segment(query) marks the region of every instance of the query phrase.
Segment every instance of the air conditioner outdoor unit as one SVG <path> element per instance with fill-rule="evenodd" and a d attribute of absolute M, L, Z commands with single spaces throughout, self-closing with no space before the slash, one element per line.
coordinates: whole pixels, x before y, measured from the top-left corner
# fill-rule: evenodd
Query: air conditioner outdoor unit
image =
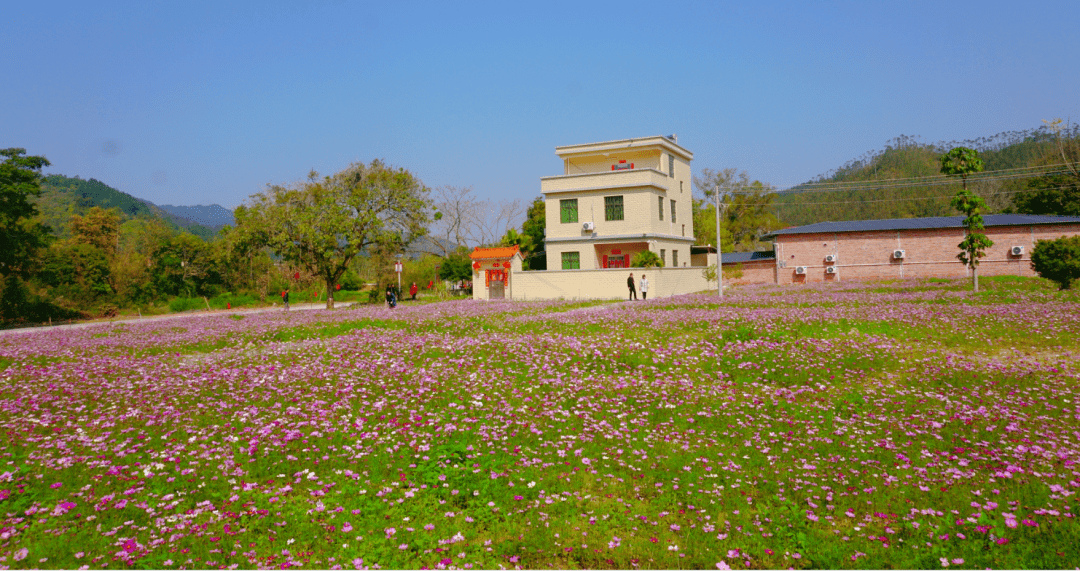
<path fill-rule="evenodd" d="M 833 266 L 829 266 L 825 268 L 825 273 L 828 274 L 837 274 L 837 267 Z"/>
<path fill-rule="evenodd" d="M 905 250 L 895 250 L 893 253 L 893 258 L 896 259 L 904 259 L 905 257 Z"/>
<path fill-rule="evenodd" d="M 795 273 L 798 275 L 805 275 L 806 273 L 806 267 L 804 266 L 797 266 L 795 269 Z"/>
<path fill-rule="evenodd" d="M 594 222 L 588 221 L 590 222 L 584 222 L 583 225 L 583 230 L 587 231 L 591 231 L 595 230 L 595 226 Z"/>
<path fill-rule="evenodd" d="M 1022 246 L 1012 246 L 1011 251 L 1012 255 L 1017 256 L 1022 256 L 1024 252 L 1024 247 Z"/>
<path fill-rule="evenodd" d="M 837 260 L 837 255 L 835 254 L 830 254 L 825 256 L 825 262 L 830 263 L 835 263 Z"/>

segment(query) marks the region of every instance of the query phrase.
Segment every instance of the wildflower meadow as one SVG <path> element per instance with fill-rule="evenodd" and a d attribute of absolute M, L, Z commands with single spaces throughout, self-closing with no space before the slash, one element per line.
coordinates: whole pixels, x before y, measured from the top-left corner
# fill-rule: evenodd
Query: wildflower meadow
<path fill-rule="evenodd" d="M 83 329 L 48 329 L 0 334 L 0 566 L 7 568 L 155 569 L 315 568 L 701 568 L 1060 568 L 1080 562 L 1078 355 L 1080 351 L 1080 296 L 1031 280 L 986 278 L 982 294 L 969 293 L 963 280 L 738 288 L 721 299 L 704 294 L 636 302 L 452 302 L 288 313 L 227 314 L 109 323 Z"/>

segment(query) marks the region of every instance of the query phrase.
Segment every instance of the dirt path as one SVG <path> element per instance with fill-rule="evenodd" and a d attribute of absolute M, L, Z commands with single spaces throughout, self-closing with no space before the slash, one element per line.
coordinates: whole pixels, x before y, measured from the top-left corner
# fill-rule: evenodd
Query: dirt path
<path fill-rule="evenodd" d="M 46 329 L 51 330 L 62 329 L 82 329 L 99 325 L 130 322 L 164 321 L 195 316 L 230 315 L 237 314 L 241 315 L 254 314 L 277 311 L 282 311 L 281 306 L 272 306 L 249 309 L 219 310 L 199 311 L 151 316 L 139 317 L 128 317 L 113 319 L 102 319 L 66 324 L 60 324 L 49 326 L 38 326 L 0 330 L 0 335 L 22 334 Z M 295 303 L 290 306 L 292 311 L 305 311 L 325 309 L 325 303 Z M 343 308 L 351 306 L 352 302 L 335 303 L 335 308 Z"/>

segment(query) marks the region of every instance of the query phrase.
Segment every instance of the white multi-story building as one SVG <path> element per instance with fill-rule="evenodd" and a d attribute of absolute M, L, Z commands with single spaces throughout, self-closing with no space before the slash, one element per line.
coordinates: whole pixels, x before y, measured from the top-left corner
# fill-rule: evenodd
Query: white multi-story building
<path fill-rule="evenodd" d="M 629 139 L 556 147 L 556 154 L 563 159 L 563 174 L 541 178 L 541 189 L 546 205 L 546 249 L 548 270 L 628 268 L 634 254 L 648 249 L 659 255 L 665 268 L 690 266 L 690 248 L 694 241 L 691 196 L 691 162 L 694 154 L 677 144 L 675 137 L 654 136 L 640 139 Z"/>

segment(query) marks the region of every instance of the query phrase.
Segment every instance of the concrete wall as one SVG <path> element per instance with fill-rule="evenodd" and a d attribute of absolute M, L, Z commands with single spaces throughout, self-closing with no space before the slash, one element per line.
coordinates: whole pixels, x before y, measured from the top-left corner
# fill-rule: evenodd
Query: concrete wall
<path fill-rule="evenodd" d="M 512 290 L 513 300 L 559 299 L 624 299 L 628 298 L 627 277 L 633 272 L 637 285 L 643 272 L 649 281 L 649 299 L 709 290 L 711 285 L 703 278 L 703 268 L 640 268 L 597 270 L 539 271 L 518 272 L 511 275 L 511 281 L 515 284 Z"/>
<path fill-rule="evenodd" d="M 958 244 L 965 238 L 964 230 L 960 228 L 943 229 L 782 235 L 777 237 L 777 256 L 787 267 L 777 269 L 777 283 L 783 284 L 830 281 L 846 279 L 918 278 L 930 277 L 961 278 L 969 275 L 967 268 L 957 260 Z M 1080 224 L 1007 226 L 986 228 L 984 232 L 994 243 L 979 263 L 979 274 L 984 276 L 1003 275 L 1036 276 L 1030 266 L 1030 255 L 1037 240 L 1080 235 Z M 1024 253 L 1020 256 L 1011 255 L 1012 246 L 1024 246 Z M 906 250 L 904 259 L 892 259 L 893 250 Z M 795 274 L 795 266 L 806 266 L 808 272 L 802 276 Z M 837 266 L 837 274 L 831 275 L 825 273 L 826 266 Z M 824 262 L 827 254 L 838 255 L 835 263 Z"/>

